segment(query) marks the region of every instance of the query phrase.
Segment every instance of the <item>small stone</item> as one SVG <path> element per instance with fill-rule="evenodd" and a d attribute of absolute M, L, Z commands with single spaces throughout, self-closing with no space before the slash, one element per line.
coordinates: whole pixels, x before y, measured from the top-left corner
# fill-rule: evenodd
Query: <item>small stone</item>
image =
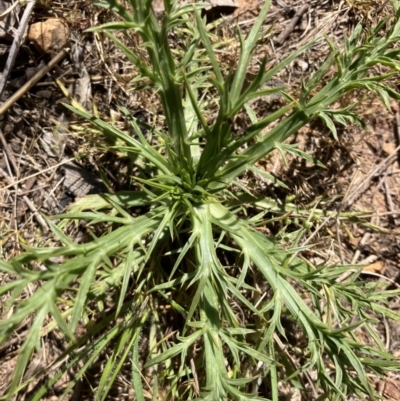
<path fill-rule="evenodd" d="M 152 5 L 154 12 L 157 18 L 161 18 L 163 15 L 165 10 L 163 1 L 161 0 L 153 0 Z"/>
<path fill-rule="evenodd" d="M 211 7 L 227 7 L 238 8 L 238 7 L 235 2 L 236 1 L 230 0 L 209 0 L 206 2 L 210 3 Z"/>
<path fill-rule="evenodd" d="M 302 72 L 306 72 L 308 70 L 309 66 L 309 65 L 306 61 L 302 60 L 298 60 L 297 62 L 299 67 L 304 71 Z"/>
<path fill-rule="evenodd" d="M 31 25 L 28 34 L 28 40 L 32 42 L 40 53 L 49 53 L 52 55 L 56 54 L 68 45 L 70 41 L 70 30 L 65 20 L 57 18 L 50 18 L 48 20 Z"/>
<path fill-rule="evenodd" d="M 382 149 L 385 153 L 385 154 L 389 155 L 393 153 L 395 151 L 396 147 L 396 146 L 394 142 L 390 142 L 386 143 L 386 142 L 382 144 Z"/>

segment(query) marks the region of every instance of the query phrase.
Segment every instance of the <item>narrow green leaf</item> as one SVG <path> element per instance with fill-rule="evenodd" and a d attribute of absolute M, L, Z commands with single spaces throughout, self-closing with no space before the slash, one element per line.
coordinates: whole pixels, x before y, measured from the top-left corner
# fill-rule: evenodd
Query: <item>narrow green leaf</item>
<path fill-rule="evenodd" d="M 241 49 L 240 56 L 229 96 L 231 104 L 235 107 L 243 88 L 243 86 L 251 59 L 252 54 L 259 38 L 260 38 L 260 31 L 267 13 L 271 4 L 271 0 L 266 0 L 263 5 L 256 20 L 253 25 L 252 28 L 245 41 L 240 36 Z"/>
<path fill-rule="evenodd" d="M 86 303 L 87 296 L 89 291 L 89 288 L 93 282 L 97 267 L 101 260 L 101 256 L 99 254 L 87 267 L 86 271 L 82 277 L 77 296 L 76 296 L 73 308 L 73 312 L 70 323 L 71 330 L 74 331 L 82 315 L 83 310 Z"/>
<path fill-rule="evenodd" d="M 193 344 L 202 336 L 203 332 L 202 330 L 198 330 L 193 333 L 187 337 L 182 337 L 179 343 L 173 346 L 156 357 L 151 359 L 145 364 L 144 369 L 149 367 L 163 362 L 174 357 L 175 356 L 186 350 Z"/>
<path fill-rule="evenodd" d="M 326 113 L 322 112 L 320 112 L 318 116 L 324 121 L 328 128 L 331 132 L 335 140 L 338 141 L 337 131 L 335 125 L 331 119 Z"/>

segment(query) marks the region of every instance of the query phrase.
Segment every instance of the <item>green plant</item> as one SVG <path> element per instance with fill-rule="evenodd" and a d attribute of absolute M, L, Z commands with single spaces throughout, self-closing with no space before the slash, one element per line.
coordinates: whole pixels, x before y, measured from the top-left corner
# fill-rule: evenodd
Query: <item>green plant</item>
<path fill-rule="evenodd" d="M 102 32 L 119 47 L 140 72 L 140 78 L 157 91 L 165 112 L 165 128 L 147 127 L 149 134 L 142 133 L 143 126 L 124 110 L 134 135 L 130 135 L 88 113 L 75 102 L 68 108 L 89 121 L 115 145 L 109 147 L 124 154 L 139 166 L 141 174 L 135 178 L 139 190 L 89 196 L 76 202 L 57 224 L 47 220 L 62 246 L 43 248 L 26 247 L 26 252 L 11 260 L 0 262 L 0 270 L 16 278 L 1 287 L 1 294 L 11 294 L 12 313 L 0 322 L 0 342 L 5 342 L 25 319 L 32 317 L 30 330 L 19 352 L 19 359 L 7 397 L 11 397 L 27 385 L 22 379 L 32 353 L 39 348 L 40 337 L 56 330 L 68 339 L 68 346 L 58 360 L 64 362 L 58 373 L 35 392 L 31 400 L 39 400 L 67 370 L 74 368 L 74 378 L 64 393 L 70 392 L 92 364 L 101 362 L 101 355 L 110 349 L 95 393 L 98 400 L 105 400 L 118 375 L 126 364 L 131 365 L 134 394 L 137 400 L 145 400 L 145 388 L 140 366 L 144 357 L 144 368 L 153 367 L 151 391 L 155 400 L 162 393 L 165 399 L 192 399 L 198 382 L 203 400 L 260 399 L 258 378 L 268 376 L 272 400 L 278 401 L 278 381 L 285 380 L 305 392 L 304 376 L 315 370 L 318 399 L 344 399 L 351 393 L 375 395 L 366 374 L 398 369 L 400 364 L 386 352 L 374 328 L 375 313 L 397 320 L 399 316 L 384 306 L 387 300 L 398 293 L 359 279 L 359 268 L 342 283 L 341 276 L 350 266 L 314 266 L 297 255 L 303 250 L 298 244 L 310 225 L 287 235 L 266 236 L 259 228 L 267 227 L 274 204 L 251 193 L 236 179 L 247 170 L 259 171 L 255 165 L 274 149 L 296 152 L 295 148 L 282 143 L 311 120 L 321 117 L 336 138 L 335 123 L 359 122 L 352 105 L 340 110 L 329 107 L 346 93 L 355 89 L 377 92 L 387 106 L 389 97 L 400 98 L 385 82 L 398 71 L 400 50 L 392 46 L 400 37 L 399 11 L 365 34 L 359 24 L 341 51 L 329 41 L 332 53 L 303 86 L 299 100 L 295 100 L 281 87 L 263 89 L 263 85 L 313 44 L 307 44 L 269 70 L 261 63 L 258 74 L 250 84 L 245 80 L 253 52 L 262 34 L 262 25 L 271 1 L 266 1 L 252 29 L 245 39 L 239 30 L 240 55 L 236 70 L 228 74 L 221 69 L 208 31 L 200 15 L 201 5 L 178 6 L 176 2 L 165 0 L 165 14 L 161 22 L 157 21 L 149 1 L 130 0 L 131 12 L 114 0 L 101 2 L 120 15 L 124 21 L 105 24 L 91 30 Z M 252 99 L 276 92 L 288 100 L 286 106 L 258 121 L 247 102 Z M 179 332 L 170 336 L 160 335 L 162 305 L 169 305 L 173 316 L 181 316 L 184 322 Z M 282 318 L 291 320 L 302 334 L 305 349 L 284 348 L 279 345 L 288 336 Z M 63 228 L 82 219 L 87 222 L 92 239 L 79 244 L 67 236 Z M 130 29 L 141 38 L 147 57 L 127 47 L 112 32 Z M 245 109 L 252 122 L 241 135 L 232 130 L 232 120 Z M 182 30 L 184 54 L 171 50 L 170 35 Z M 363 344 L 356 335 L 356 328 L 368 332 L 376 345 Z M 36 283 L 36 289 L 28 299 L 18 301 L 23 288 Z M 148 351 L 143 357 L 139 351 L 143 330 L 149 341 Z M 378 64 L 387 68 L 387 73 L 373 76 L 370 69 Z M 77 326 L 86 325 L 87 334 L 76 338 Z M 215 119 L 208 117 L 215 108 L 219 112 Z M 132 212 L 139 207 L 139 216 Z"/>

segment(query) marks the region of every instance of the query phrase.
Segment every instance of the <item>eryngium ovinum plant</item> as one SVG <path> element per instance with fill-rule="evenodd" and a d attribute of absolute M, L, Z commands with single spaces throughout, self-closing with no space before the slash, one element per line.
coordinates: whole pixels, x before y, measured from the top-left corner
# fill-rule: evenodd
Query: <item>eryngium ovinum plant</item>
<path fill-rule="evenodd" d="M 92 389 L 96 400 L 105 400 L 122 376 L 129 379 L 134 400 L 180 400 L 196 398 L 215 401 L 220 400 L 279 399 L 278 382 L 286 383 L 302 392 L 304 399 L 344 399 L 352 393 L 374 397 L 373 379 L 387 371 L 400 368 L 400 364 L 387 352 L 375 328 L 379 317 L 398 318 L 385 305 L 396 293 L 379 284 L 363 282 L 357 268 L 343 279 L 350 266 L 316 266 L 300 257 L 299 242 L 306 231 L 300 229 L 285 237 L 266 235 L 271 202 L 253 194 L 237 179 L 278 147 L 282 152 L 291 149 L 284 141 L 313 119 L 322 119 L 336 138 L 335 123 L 358 122 L 351 105 L 341 110 L 329 107 L 353 89 L 376 92 L 387 106 L 390 97 L 400 97 L 384 83 L 399 70 L 399 49 L 393 46 L 400 38 L 399 12 L 366 32 L 359 24 L 340 50 L 328 40 L 331 54 L 302 87 L 300 98 L 294 99 L 281 87 L 264 88 L 266 83 L 313 44 L 307 44 L 266 72 L 265 61 L 250 85 L 246 77 L 255 47 L 265 33 L 261 29 L 271 1 L 267 0 L 246 39 L 238 29 L 240 52 L 236 68 L 227 74 L 219 64 L 210 32 L 201 16 L 202 4 L 181 6 L 176 2 L 165 0 L 165 15 L 157 21 L 149 1 L 129 0 L 123 4 L 110 0 L 99 4 L 119 14 L 120 20 L 91 29 L 110 38 L 135 66 L 147 88 L 153 87 L 163 106 L 165 126 L 146 127 L 126 113 L 132 128 L 129 134 L 89 114 L 74 101 L 68 108 L 92 123 L 97 131 L 116 143 L 110 150 L 125 155 L 139 166 L 135 190 L 91 196 L 78 200 L 57 222 L 47 221 L 61 244 L 57 247 L 26 248 L 26 252 L 0 265 L 14 279 L 1 287 L 1 294 L 10 294 L 10 311 L 0 323 L 1 342 L 5 343 L 24 322 L 30 322 L 7 393 L 9 399 L 42 374 L 43 380 L 31 392 L 31 400 L 41 400 L 66 372 L 73 372 L 63 389 L 64 395 L 73 392 L 79 382 Z M 25 374 L 45 335 L 64 339 L 65 352 L 44 372 Z M 258 121 L 249 101 L 275 92 L 288 100 L 283 107 Z M 93 238 L 83 243 L 67 237 L 65 227 L 84 220 Z M 141 49 L 130 48 L 120 41 L 122 31 L 128 30 L 141 38 Z M 251 123 L 239 134 L 231 129 L 237 113 L 247 112 Z M 303 345 L 294 347 L 289 340 L 295 327 Z M 87 371 L 95 366 L 98 379 L 92 383 Z M 28 285 L 34 289 L 22 301 L 20 295 Z M 383 75 L 373 75 L 377 65 L 383 66 Z M 171 38 L 180 37 L 179 49 L 173 46 Z"/>

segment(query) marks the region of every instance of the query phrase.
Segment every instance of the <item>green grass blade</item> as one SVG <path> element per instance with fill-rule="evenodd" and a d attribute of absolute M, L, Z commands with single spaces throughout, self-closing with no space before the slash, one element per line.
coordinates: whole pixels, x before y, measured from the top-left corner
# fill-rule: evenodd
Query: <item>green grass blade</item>
<path fill-rule="evenodd" d="M 36 316 L 30 328 L 28 335 L 20 349 L 16 365 L 13 374 L 13 378 L 7 393 L 6 401 L 13 399 L 13 395 L 17 393 L 17 389 L 19 390 L 22 388 L 18 388 L 20 382 L 23 378 L 27 366 L 34 350 L 35 349 L 39 350 L 40 332 L 42 328 L 44 320 L 48 312 L 46 306 L 44 306 L 37 310 Z M 45 298 L 52 298 L 47 296 L 45 294 Z"/>
<path fill-rule="evenodd" d="M 171 175 L 170 166 L 168 162 L 164 157 L 149 146 L 145 146 L 141 143 L 123 132 L 112 126 L 106 123 L 100 119 L 93 116 L 84 111 L 65 104 L 64 106 L 92 123 L 104 132 L 123 141 L 128 145 L 132 146 L 133 150 L 137 151 L 158 168 L 166 175 Z"/>
<path fill-rule="evenodd" d="M 133 387 L 137 401 L 145 401 L 143 390 L 141 372 L 139 368 L 140 367 L 139 356 L 139 349 L 140 335 L 137 335 L 134 342 L 132 349 L 132 375 Z"/>
<path fill-rule="evenodd" d="M 271 4 L 271 0 L 266 0 L 263 6 L 260 11 L 258 16 L 248 36 L 245 41 L 241 40 L 241 50 L 236 72 L 235 73 L 229 97 L 232 105 L 236 106 L 236 104 L 242 91 L 244 83 L 248 70 L 251 59 L 251 56 L 258 41 L 260 37 L 260 31 L 264 22 L 265 17 L 269 9 Z"/>
<path fill-rule="evenodd" d="M 72 331 L 74 331 L 82 315 L 82 312 L 86 303 L 86 301 L 90 285 L 92 284 L 98 265 L 101 259 L 100 255 L 92 261 L 91 261 L 82 277 L 77 296 L 74 303 L 73 312 L 70 323 L 70 327 Z"/>

